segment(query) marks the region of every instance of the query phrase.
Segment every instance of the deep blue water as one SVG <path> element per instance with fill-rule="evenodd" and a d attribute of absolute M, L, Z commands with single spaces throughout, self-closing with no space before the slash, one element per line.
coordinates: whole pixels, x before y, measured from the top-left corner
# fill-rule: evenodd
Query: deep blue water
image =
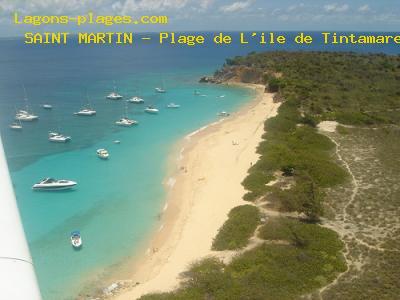
<path fill-rule="evenodd" d="M 216 113 L 221 110 L 234 111 L 252 97 L 251 91 L 237 88 L 198 84 L 200 76 L 211 74 L 223 64 L 226 58 L 255 51 L 278 50 L 326 50 L 398 53 L 398 46 L 324 46 L 320 43 L 300 47 L 291 43 L 281 46 L 240 45 L 236 44 L 221 46 L 210 44 L 194 47 L 147 45 L 125 46 L 80 46 L 73 43 L 66 46 L 24 46 L 21 39 L 0 40 L 0 128 L 19 205 L 44 299 L 70 299 L 90 279 L 101 279 L 109 267 L 134 254 L 159 222 L 157 217 L 163 206 L 165 188 L 162 183 L 167 173 L 167 160 L 174 144 L 186 134 L 217 119 Z M 104 98 L 113 88 L 115 82 L 119 93 L 128 97 L 139 95 L 149 104 L 154 104 L 161 110 L 158 116 L 143 114 L 143 105 L 128 104 L 128 115 L 141 123 L 136 128 L 118 128 L 113 123 L 125 113 L 125 101 L 109 101 Z M 79 182 L 78 189 L 69 192 L 51 193 L 32 192 L 31 185 L 45 176 L 74 179 Z M 11 131 L 8 127 L 17 109 L 25 105 L 22 84 L 26 88 L 30 109 L 40 116 L 40 120 L 31 124 L 25 124 L 21 132 Z M 85 245 L 81 252 L 72 251 L 68 240 L 70 230 L 81 229 Z M 59 130 L 73 137 L 70 144 L 52 144 L 47 141 L 48 130 Z M 78 117 L 73 115 L 86 101 L 86 94 L 98 114 L 94 117 Z M 105 146 L 111 155 L 110 161 L 99 161 L 94 150 Z M 181 109 L 169 110 L 164 107 L 170 102 L 180 103 Z M 163 85 L 167 90 L 167 94 L 154 94 L 154 87 Z M 54 106 L 53 111 L 45 111 L 39 106 L 47 102 Z M 193 90 L 200 90 L 206 97 L 194 96 Z M 117 139 L 122 141 L 118 146 L 112 142 Z"/>

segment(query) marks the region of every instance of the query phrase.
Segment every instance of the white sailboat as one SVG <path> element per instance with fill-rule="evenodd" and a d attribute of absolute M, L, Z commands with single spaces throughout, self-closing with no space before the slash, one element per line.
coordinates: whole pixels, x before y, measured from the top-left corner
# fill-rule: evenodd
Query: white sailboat
<path fill-rule="evenodd" d="M 25 108 L 26 106 L 25 110 L 18 110 L 15 116 L 15 120 L 20 121 L 29 122 L 34 121 L 39 119 L 39 117 L 29 112 L 28 99 L 26 91 L 24 86 L 23 85 L 24 94 Z"/>
<path fill-rule="evenodd" d="M 127 102 L 132 103 L 138 104 L 143 103 L 144 103 L 144 99 L 141 98 L 137 96 L 136 96 L 132 97 L 133 98 L 127 100 Z"/>
<path fill-rule="evenodd" d="M 74 113 L 74 115 L 83 116 L 92 116 L 96 115 L 96 110 L 95 110 L 91 107 L 90 102 L 88 96 L 87 97 L 87 105 L 82 107 L 79 111 Z"/>
<path fill-rule="evenodd" d="M 134 120 L 128 118 L 127 107 L 125 104 L 125 115 L 117 121 L 115 123 L 116 125 L 125 127 L 129 127 L 133 125 L 137 125 L 138 123 L 138 121 Z"/>
<path fill-rule="evenodd" d="M 19 122 L 14 122 L 8 126 L 10 127 L 8 128 L 15 130 L 21 130 L 23 128 L 20 120 L 17 121 Z"/>
<path fill-rule="evenodd" d="M 108 95 L 106 97 L 107 99 L 112 100 L 120 100 L 124 97 L 116 92 L 116 86 L 114 81 L 114 88 L 113 92 L 112 92 Z"/>

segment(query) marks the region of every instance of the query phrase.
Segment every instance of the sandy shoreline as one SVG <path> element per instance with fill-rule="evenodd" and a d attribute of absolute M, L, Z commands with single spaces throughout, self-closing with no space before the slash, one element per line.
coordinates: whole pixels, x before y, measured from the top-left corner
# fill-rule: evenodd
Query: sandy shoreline
<path fill-rule="evenodd" d="M 179 274 L 187 269 L 191 263 L 213 254 L 211 247 L 212 241 L 219 229 L 226 220 L 228 212 L 234 207 L 246 203 L 241 199 L 245 192 L 241 184 L 251 164 L 257 161 L 256 149 L 264 132 L 263 123 L 267 118 L 275 115 L 279 104 L 273 103 L 272 94 L 264 93 L 264 85 L 243 85 L 256 90 L 256 97 L 237 112 L 221 122 L 217 122 L 199 130 L 194 134 L 187 136 L 180 146 L 179 158 L 175 157 L 176 171 L 166 182 L 170 189 L 164 208 L 160 227 L 151 240 L 145 257 L 137 262 L 134 266 L 135 274 L 130 278 L 119 278 L 123 280 L 129 279 L 132 283 L 139 282 L 136 286 L 119 291 L 112 299 L 127 300 L 132 300 L 149 293 L 170 291 L 179 285 Z"/>

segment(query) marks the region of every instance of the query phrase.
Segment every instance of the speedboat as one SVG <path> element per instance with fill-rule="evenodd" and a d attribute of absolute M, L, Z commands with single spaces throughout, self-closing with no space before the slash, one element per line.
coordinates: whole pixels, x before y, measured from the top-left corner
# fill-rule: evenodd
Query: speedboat
<path fill-rule="evenodd" d="M 77 182 L 63 179 L 62 180 L 58 180 L 53 178 L 46 178 L 41 181 L 40 182 L 33 185 L 32 189 L 37 190 L 46 190 L 50 191 L 63 190 L 72 188 L 77 185 Z"/>
<path fill-rule="evenodd" d="M 144 99 L 143 99 L 139 97 L 136 96 L 128 100 L 127 101 L 127 102 L 132 103 L 138 104 L 143 103 L 144 103 Z"/>
<path fill-rule="evenodd" d="M 123 98 L 123 96 L 115 92 L 111 92 L 110 94 L 106 96 L 107 99 L 112 100 L 119 100 Z"/>
<path fill-rule="evenodd" d="M 70 238 L 72 246 L 77 249 L 82 247 L 82 239 L 79 231 L 73 231 L 71 234 Z"/>
<path fill-rule="evenodd" d="M 222 111 L 218 113 L 218 116 L 226 117 L 230 115 L 229 113 L 225 111 Z"/>
<path fill-rule="evenodd" d="M 155 92 L 160 93 L 166 93 L 166 90 L 160 87 L 156 87 L 155 90 Z"/>
<path fill-rule="evenodd" d="M 44 104 L 43 103 L 42 108 L 47 109 L 49 110 L 53 108 L 52 105 L 48 104 Z"/>
<path fill-rule="evenodd" d="M 138 123 L 137 121 L 129 119 L 125 117 L 119 120 L 114 123 L 119 126 L 123 126 L 128 127 L 133 125 L 137 125 Z"/>
<path fill-rule="evenodd" d="M 147 113 L 153 114 L 157 114 L 159 111 L 158 109 L 152 106 L 147 106 L 149 107 L 146 107 L 144 111 Z"/>
<path fill-rule="evenodd" d="M 102 159 L 107 159 L 109 158 L 109 154 L 107 150 L 105 149 L 98 149 L 96 152 L 98 157 Z"/>
<path fill-rule="evenodd" d="M 49 132 L 49 138 L 48 136 L 49 141 L 54 142 L 63 143 L 67 142 L 71 140 L 71 137 L 69 136 L 65 136 L 59 133 L 55 132 Z"/>
<path fill-rule="evenodd" d="M 28 122 L 36 120 L 40 117 L 37 116 L 32 114 L 25 110 L 19 110 L 16 114 L 15 119 L 19 121 L 23 121 Z"/>
<path fill-rule="evenodd" d="M 179 108 L 180 106 L 180 105 L 173 103 L 169 103 L 167 106 L 167 108 Z"/>
<path fill-rule="evenodd" d="M 74 115 L 83 116 L 91 116 L 96 115 L 96 111 L 90 108 L 83 108 L 79 111 L 74 113 Z"/>
<path fill-rule="evenodd" d="M 11 129 L 16 130 L 20 130 L 22 129 L 22 125 L 19 121 L 19 123 L 15 122 L 9 125 L 10 130 Z"/>

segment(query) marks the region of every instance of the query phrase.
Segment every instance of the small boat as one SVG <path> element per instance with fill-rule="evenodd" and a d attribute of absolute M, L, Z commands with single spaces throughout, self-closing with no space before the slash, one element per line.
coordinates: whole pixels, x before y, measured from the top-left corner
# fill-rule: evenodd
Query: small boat
<path fill-rule="evenodd" d="M 29 111 L 23 110 L 19 110 L 16 114 L 15 119 L 19 121 L 29 122 L 34 121 L 39 119 L 39 117 L 28 112 Z"/>
<path fill-rule="evenodd" d="M 20 121 L 18 122 L 14 122 L 8 126 L 10 127 L 8 128 L 15 130 L 20 130 L 22 129 L 22 125 Z"/>
<path fill-rule="evenodd" d="M 18 110 L 15 116 L 15 120 L 20 121 L 29 122 L 34 121 L 39 119 L 39 117 L 29 112 L 28 104 L 29 102 L 26 91 L 25 87 L 23 85 L 24 92 L 25 110 Z"/>
<path fill-rule="evenodd" d="M 147 106 L 149 107 L 146 107 L 144 111 L 147 113 L 153 114 L 157 114 L 159 111 L 158 109 L 152 106 Z"/>
<path fill-rule="evenodd" d="M 127 102 L 132 103 L 138 104 L 143 103 L 144 103 L 144 99 L 143 99 L 139 97 L 135 96 L 135 97 L 130 98 L 132 99 L 127 100 Z"/>
<path fill-rule="evenodd" d="M 137 121 L 129 119 L 125 117 L 124 117 L 114 123 L 119 126 L 123 126 L 128 127 L 133 125 L 137 125 L 138 123 Z"/>
<path fill-rule="evenodd" d="M 117 93 L 116 90 L 115 81 L 114 83 L 114 88 L 113 92 L 112 92 L 108 95 L 106 97 L 107 99 L 112 100 L 119 100 L 123 98 L 123 96 Z"/>
<path fill-rule="evenodd" d="M 71 140 L 71 137 L 69 136 L 65 136 L 59 133 L 55 132 L 49 132 L 48 139 L 52 142 L 65 143 Z"/>
<path fill-rule="evenodd" d="M 169 103 L 167 106 L 167 108 L 179 108 L 180 106 L 180 105 L 173 103 Z"/>
<path fill-rule="evenodd" d="M 80 231 L 73 231 L 71 234 L 70 238 L 72 246 L 77 249 L 82 247 L 82 239 L 80 233 Z"/>
<path fill-rule="evenodd" d="M 96 111 L 94 109 L 90 108 L 83 108 L 79 111 L 74 113 L 74 115 L 83 116 L 91 116 L 96 115 Z"/>
<path fill-rule="evenodd" d="M 115 140 L 114 143 L 115 144 L 119 144 L 122 143 L 118 140 Z"/>
<path fill-rule="evenodd" d="M 42 108 L 49 110 L 53 108 L 52 105 L 48 104 L 44 104 L 43 103 Z"/>
<path fill-rule="evenodd" d="M 155 92 L 160 93 L 166 93 L 166 90 L 160 87 L 156 87 L 155 90 Z"/>
<path fill-rule="evenodd" d="M 105 149 L 98 149 L 96 152 L 98 157 L 102 159 L 107 159 L 109 158 L 109 154 L 107 150 Z"/>
<path fill-rule="evenodd" d="M 222 111 L 218 113 L 218 116 L 226 117 L 230 115 L 229 113 L 225 111 Z"/>
<path fill-rule="evenodd" d="M 107 99 L 112 100 L 119 100 L 123 98 L 123 96 L 115 92 L 113 92 L 106 96 Z"/>
<path fill-rule="evenodd" d="M 32 189 L 37 190 L 43 190 L 52 191 L 70 189 L 77 185 L 77 182 L 63 179 L 62 180 L 58 180 L 53 178 L 46 178 L 41 181 L 40 182 L 33 185 Z"/>

